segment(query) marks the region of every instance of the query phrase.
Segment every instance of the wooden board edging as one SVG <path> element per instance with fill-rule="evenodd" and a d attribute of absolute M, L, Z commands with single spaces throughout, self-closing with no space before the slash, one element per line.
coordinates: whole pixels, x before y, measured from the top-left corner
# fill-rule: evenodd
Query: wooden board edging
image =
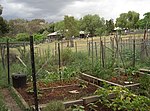
<path fill-rule="evenodd" d="M 139 86 L 140 85 L 140 83 L 130 84 L 130 85 L 121 85 L 116 83 L 113 83 L 113 82 L 107 81 L 108 80 L 101 79 L 84 73 L 81 73 L 81 79 L 85 80 L 86 81 L 90 82 L 91 80 L 90 79 L 92 79 L 93 82 L 97 81 L 97 82 L 102 82 L 100 84 L 103 85 L 103 83 L 107 83 L 113 86 L 126 87 L 126 88 L 131 88 L 131 87 Z M 85 79 L 88 79 L 88 80 L 85 80 Z M 103 86 L 100 86 L 100 87 L 103 87 Z M 89 80 L 89 81 L 88 81 Z"/>
<path fill-rule="evenodd" d="M 14 87 L 11 87 L 12 90 L 20 100 L 25 109 L 30 109 L 29 105 L 27 103 L 19 93 Z"/>

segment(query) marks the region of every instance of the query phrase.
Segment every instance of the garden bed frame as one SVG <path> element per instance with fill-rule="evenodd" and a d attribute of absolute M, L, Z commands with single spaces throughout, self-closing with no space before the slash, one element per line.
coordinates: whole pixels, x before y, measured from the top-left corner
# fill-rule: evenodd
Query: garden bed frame
<path fill-rule="evenodd" d="M 81 73 L 80 75 L 81 79 L 82 79 L 88 82 L 98 85 L 100 87 L 104 87 L 104 83 L 109 84 L 107 85 L 115 86 L 124 87 L 132 90 L 133 88 L 133 90 L 139 86 L 140 84 L 141 83 L 137 83 L 126 85 L 122 85 L 108 81 L 107 81 L 103 79 L 98 78 L 84 73 Z"/>
<path fill-rule="evenodd" d="M 99 100 L 99 96 L 97 95 L 92 96 L 84 97 L 81 99 L 70 101 L 63 102 L 63 103 L 65 106 L 67 108 L 74 105 L 84 105 L 88 104 L 92 102 L 95 102 Z M 23 105 L 26 110 L 33 109 L 35 109 L 35 106 L 33 105 L 29 106 L 29 104 L 25 101 L 20 93 L 13 87 L 11 87 L 12 90 L 15 94 L 20 100 L 22 105 Z M 98 87 L 96 88 L 100 88 L 98 85 L 91 83 L 81 79 L 78 80 L 85 82 L 86 82 L 92 85 Z M 39 109 L 41 109 L 47 106 L 48 102 L 47 104 L 39 104 Z M 46 90 L 50 89 L 52 88 L 42 88 Z M 58 86 L 59 87 L 54 87 L 56 88 L 60 88 L 61 86 Z M 62 86 L 63 87 L 64 87 L 66 86 Z M 69 86 L 71 86 L 70 84 Z"/>
<path fill-rule="evenodd" d="M 108 84 L 112 86 L 116 86 L 123 87 L 133 90 L 139 86 L 140 84 L 141 83 L 137 83 L 128 85 L 121 85 L 111 82 L 95 77 L 84 73 L 81 73 L 80 75 L 80 79 L 78 80 L 86 82 L 95 86 L 99 88 L 100 88 L 104 87 L 104 83 Z M 97 95 L 93 95 L 95 96 L 82 97 L 84 98 L 72 101 L 67 101 L 62 103 L 65 105 L 66 109 L 67 108 L 76 104 L 77 105 L 85 105 L 90 103 L 95 102 L 99 100 L 99 96 Z M 26 109 L 36 108 L 35 107 L 34 105 L 30 106 L 28 104 L 19 93 L 15 88 L 11 87 L 16 95 L 17 95 L 21 102 L 25 108 Z M 47 106 L 47 104 L 39 104 L 39 108 L 41 109 Z M 48 89 L 50 88 L 45 88 Z M 110 97 L 111 99 L 111 94 Z M 59 89 L 59 86 L 58 87 Z"/>

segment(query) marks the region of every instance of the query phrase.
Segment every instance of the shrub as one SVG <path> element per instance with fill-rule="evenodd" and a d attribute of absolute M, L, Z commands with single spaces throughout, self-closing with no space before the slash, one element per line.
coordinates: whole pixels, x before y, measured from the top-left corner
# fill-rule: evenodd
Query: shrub
<path fill-rule="evenodd" d="M 45 111 L 65 111 L 65 107 L 63 103 L 60 101 L 52 101 L 42 110 Z"/>
<path fill-rule="evenodd" d="M 16 35 L 16 40 L 19 41 L 29 41 L 29 34 L 27 33 L 20 33 Z"/>
<path fill-rule="evenodd" d="M 71 49 L 67 48 L 66 49 L 65 48 L 61 54 L 61 57 L 63 65 L 66 65 L 72 63 L 74 59 L 73 57 L 73 53 Z"/>
<path fill-rule="evenodd" d="M 135 95 L 128 90 L 128 89 L 116 86 L 112 86 L 114 87 L 109 87 L 106 89 L 102 88 L 97 90 L 96 93 L 97 94 L 100 96 L 100 100 L 99 98 L 100 103 L 104 104 L 105 105 L 110 108 L 111 108 L 115 111 L 149 111 L 150 107 L 150 99 L 146 97 L 142 96 Z"/>

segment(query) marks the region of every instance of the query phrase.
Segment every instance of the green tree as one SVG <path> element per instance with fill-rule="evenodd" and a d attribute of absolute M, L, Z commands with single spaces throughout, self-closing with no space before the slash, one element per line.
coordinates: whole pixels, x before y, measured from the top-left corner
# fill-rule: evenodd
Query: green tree
<path fill-rule="evenodd" d="M 124 13 L 120 14 L 120 15 L 116 20 L 116 27 L 125 28 L 127 28 L 127 13 Z"/>
<path fill-rule="evenodd" d="M 78 36 L 79 35 L 79 31 L 77 26 L 77 22 L 73 16 L 67 16 L 67 14 L 64 18 L 65 34 L 66 37 L 69 41 L 70 39 L 70 46 L 73 47 L 74 46 L 73 43 L 72 37 L 74 36 Z"/>
<path fill-rule="evenodd" d="M 113 19 L 109 19 L 111 20 L 106 20 L 106 30 L 109 35 L 114 29 L 114 23 Z"/>
<path fill-rule="evenodd" d="M 65 29 L 64 20 L 60 21 L 55 23 L 54 31 L 58 31 L 60 34 L 60 35 L 64 36 Z"/>
<path fill-rule="evenodd" d="M 0 5 L 0 16 L 2 13 L 3 7 Z"/>
<path fill-rule="evenodd" d="M 127 19 L 128 17 L 127 22 L 128 20 L 127 25 L 127 27 L 130 29 L 134 29 L 138 28 L 137 25 L 138 19 L 139 21 L 139 16 L 140 14 L 134 11 L 129 11 L 127 14 Z"/>
<path fill-rule="evenodd" d="M 144 17 L 144 18 L 138 21 L 138 23 L 139 27 L 143 29 L 146 28 L 150 28 L 150 12 L 148 12 L 143 15 Z"/>
<path fill-rule="evenodd" d="M 27 28 L 27 32 L 31 34 L 38 33 L 42 32 L 40 31 L 44 29 L 45 29 L 46 25 L 45 26 L 46 23 L 44 19 L 34 19 L 30 21 L 28 21 Z"/>
<path fill-rule="evenodd" d="M 46 26 L 46 30 L 50 33 L 54 32 L 55 30 L 54 31 L 55 25 L 55 23 L 51 23 Z"/>
<path fill-rule="evenodd" d="M 134 11 L 130 11 L 127 13 L 121 13 L 120 15 L 116 20 L 116 26 L 122 28 L 134 29 L 138 28 L 139 13 L 138 13 Z"/>
<path fill-rule="evenodd" d="M 22 19 L 18 19 L 20 18 L 17 19 L 9 20 L 8 25 L 9 23 L 10 30 L 9 35 L 11 36 L 15 36 L 20 33 L 27 33 L 27 28 L 28 30 L 27 23 L 29 21 Z"/>
<path fill-rule="evenodd" d="M 105 23 L 104 19 L 99 17 L 99 15 L 95 15 L 97 14 L 93 15 L 87 14 L 89 15 L 86 15 L 82 18 L 80 19 L 81 23 L 81 25 L 80 25 L 82 30 L 83 30 L 90 33 L 93 37 L 94 34 L 96 34 L 96 30 L 99 30 L 103 28 L 100 28 L 104 26 L 104 21 Z"/>
<path fill-rule="evenodd" d="M 9 32 L 9 27 L 7 21 L 3 19 L 4 18 L 0 16 L 0 35 L 5 36 L 3 35 Z"/>
<path fill-rule="evenodd" d="M 77 36 L 79 32 L 77 26 L 77 22 L 73 16 L 67 16 L 67 14 L 64 18 L 64 24 L 66 31 L 65 32 L 65 36 L 69 39 L 73 36 Z"/>

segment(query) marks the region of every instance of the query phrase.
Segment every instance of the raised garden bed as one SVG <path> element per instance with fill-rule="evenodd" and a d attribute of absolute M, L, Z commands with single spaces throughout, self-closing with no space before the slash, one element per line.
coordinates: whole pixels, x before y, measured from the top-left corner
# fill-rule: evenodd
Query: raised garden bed
<path fill-rule="evenodd" d="M 149 75 L 150 77 L 150 70 L 146 69 L 138 69 L 140 70 L 136 73 L 143 75 Z"/>
<path fill-rule="evenodd" d="M 112 86 L 116 86 L 125 87 L 131 89 L 133 89 L 139 86 L 141 84 L 137 83 L 133 83 L 129 82 L 128 84 L 122 83 L 124 84 L 118 84 L 118 81 L 117 80 L 121 81 L 119 80 L 121 80 L 121 76 L 119 77 L 118 75 L 118 78 L 110 78 L 109 82 L 108 80 L 101 79 L 87 74 L 83 73 L 80 74 L 81 79 L 86 80 L 84 81 L 90 82 L 97 85 L 101 87 L 104 87 L 105 83 Z M 125 76 L 123 79 L 126 78 Z M 125 82 L 124 80 L 123 82 Z"/>
<path fill-rule="evenodd" d="M 78 79 L 74 79 L 72 80 L 62 81 L 58 81 L 49 83 L 39 82 L 37 83 L 38 89 L 38 96 L 40 107 L 45 107 L 48 102 L 55 100 L 59 100 L 63 101 L 65 106 L 68 107 L 74 104 L 78 104 L 82 105 L 86 103 L 92 102 L 98 100 L 98 96 L 92 96 L 98 87 L 95 85 L 91 85 L 93 84 L 86 82 L 81 81 L 83 80 Z M 17 94 L 27 109 L 30 105 L 30 107 L 34 107 L 34 101 L 33 94 L 32 83 L 27 83 L 27 84 L 25 87 L 21 88 L 13 88 L 14 92 L 17 93 L 16 96 Z M 86 98 L 88 99 L 85 98 L 88 97 L 90 98 Z"/>

